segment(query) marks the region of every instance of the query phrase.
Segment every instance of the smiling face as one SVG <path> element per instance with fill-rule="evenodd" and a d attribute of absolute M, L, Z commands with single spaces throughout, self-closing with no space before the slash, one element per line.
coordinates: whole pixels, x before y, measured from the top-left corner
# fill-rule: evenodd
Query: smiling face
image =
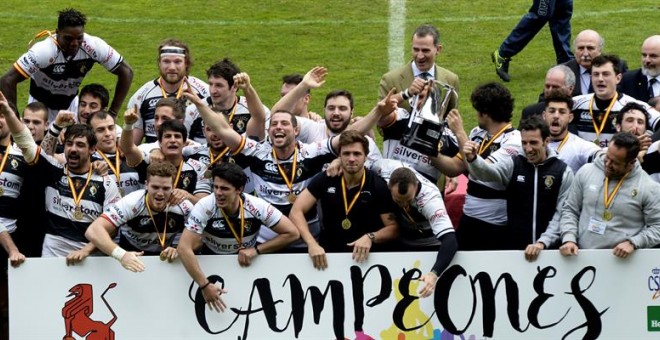
<path fill-rule="evenodd" d="M 345 130 L 350 123 L 350 121 L 353 112 L 350 106 L 350 100 L 344 96 L 336 96 L 338 97 L 329 98 L 326 103 L 325 110 L 325 120 L 327 128 L 332 132 L 336 134 L 340 133 Z"/>
<path fill-rule="evenodd" d="M 285 148 L 295 144 L 295 139 L 298 133 L 298 126 L 294 127 L 292 121 L 292 115 L 286 112 L 277 112 L 271 115 L 270 125 L 268 131 L 270 140 L 274 148 Z"/>
<path fill-rule="evenodd" d="M 524 130 L 521 132 L 522 146 L 526 157 L 529 162 L 533 164 L 538 164 L 544 161 L 547 157 L 546 149 L 548 141 L 542 138 L 540 129 L 533 130 Z"/>
<path fill-rule="evenodd" d="M 81 137 L 73 137 L 66 140 L 64 147 L 64 152 L 68 168 L 74 171 L 80 171 L 86 169 L 90 162 L 91 155 L 95 150 L 95 148 L 90 146 L 86 137 L 79 136 Z"/>
<path fill-rule="evenodd" d="M 113 118 L 109 115 L 102 119 L 93 119 L 88 123 L 94 132 L 97 140 L 97 149 L 105 153 L 116 153 L 116 145 L 117 135 L 115 129 L 116 125 Z"/>
<path fill-rule="evenodd" d="M 656 35 L 648 38 L 644 42 L 642 46 L 641 58 L 642 64 L 642 73 L 647 76 L 656 77 L 660 75 L 660 35 Z"/>
<path fill-rule="evenodd" d="M 412 42 L 412 57 L 418 69 L 424 72 L 429 71 L 434 66 L 436 57 L 442 51 L 442 45 L 434 45 L 434 39 L 432 35 L 429 34 L 422 37 L 417 35 L 413 35 Z"/>
<path fill-rule="evenodd" d="M 173 190 L 173 177 L 149 176 L 145 184 L 148 195 L 149 195 L 148 200 L 149 207 L 153 210 L 157 211 L 161 211 L 165 209 L 170 197 Z"/>
<path fill-rule="evenodd" d="M 629 132 L 636 136 L 642 136 L 646 131 L 646 114 L 638 110 L 633 109 L 625 112 L 622 118 L 621 124 L 616 126 L 617 132 Z"/>
<path fill-rule="evenodd" d="M 78 121 L 84 124 L 92 113 L 97 112 L 103 109 L 101 99 L 97 97 L 95 97 L 88 93 L 80 96 L 78 110 Z"/>

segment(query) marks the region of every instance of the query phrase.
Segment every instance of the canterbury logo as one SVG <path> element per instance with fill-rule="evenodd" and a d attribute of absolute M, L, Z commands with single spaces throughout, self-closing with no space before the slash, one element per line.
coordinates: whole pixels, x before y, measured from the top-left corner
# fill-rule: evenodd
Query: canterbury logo
<path fill-rule="evenodd" d="M 65 70 L 65 65 L 55 65 L 53 69 L 53 74 L 63 74 Z"/>

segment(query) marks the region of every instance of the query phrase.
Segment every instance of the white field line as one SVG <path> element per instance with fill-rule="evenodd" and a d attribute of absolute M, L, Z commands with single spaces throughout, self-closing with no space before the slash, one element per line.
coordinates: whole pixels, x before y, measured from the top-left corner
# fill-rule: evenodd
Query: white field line
<path fill-rule="evenodd" d="M 388 71 L 398 67 L 404 63 L 404 48 L 405 44 L 404 41 L 406 17 L 406 0 L 389 0 L 389 18 L 388 41 L 388 60 L 389 64 Z"/>

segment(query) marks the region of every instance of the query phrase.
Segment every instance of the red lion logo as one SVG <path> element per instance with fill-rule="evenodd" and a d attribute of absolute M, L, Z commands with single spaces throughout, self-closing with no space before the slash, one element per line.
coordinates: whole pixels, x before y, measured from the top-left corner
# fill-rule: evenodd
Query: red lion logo
<path fill-rule="evenodd" d="M 88 340 L 115 340 L 115 335 L 111 327 L 118 318 L 104 297 L 109 290 L 116 287 L 116 283 L 111 283 L 102 294 L 101 298 L 109 310 L 113 317 L 108 323 L 103 323 L 99 321 L 93 321 L 90 317 L 93 312 L 93 292 L 92 285 L 88 284 L 78 284 L 70 288 L 68 297 L 74 296 L 70 300 L 66 301 L 62 311 L 62 315 L 65 321 L 66 333 L 62 340 L 74 340 L 72 333 L 75 332 L 78 336 L 83 337 Z"/>

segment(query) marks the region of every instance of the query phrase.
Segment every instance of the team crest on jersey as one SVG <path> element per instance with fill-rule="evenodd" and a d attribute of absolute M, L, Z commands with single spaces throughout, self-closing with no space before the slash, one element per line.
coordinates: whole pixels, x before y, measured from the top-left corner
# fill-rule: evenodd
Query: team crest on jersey
<path fill-rule="evenodd" d="M 186 177 L 183 178 L 183 187 L 187 188 L 189 186 L 190 182 L 190 178 L 186 176 Z"/>
<path fill-rule="evenodd" d="M 140 220 L 140 225 L 143 226 L 151 223 L 151 221 L 149 217 L 145 217 Z"/>
<path fill-rule="evenodd" d="M 85 74 L 88 70 L 86 65 L 84 62 L 79 64 L 80 65 L 79 70 L 80 68 L 80 73 Z"/>
<path fill-rule="evenodd" d="M 176 220 L 172 219 L 169 219 L 167 223 L 168 223 L 168 228 L 170 229 L 174 229 L 176 224 Z"/>
<path fill-rule="evenodd" d="M 247 221 L 245 223 L 245 232 L 251 232 L 252 226 L 251 227 L 251 222 Z"/>
<path fill-rule="evenodd" d="M 237 129 L 241 130 L 241 131 L 245 128 L 245 124 L 242 120 L 238 120 L 238 122 L 236 124 Z"/>
<path fill-rule="evenodd" d="M 298 168 L 296 172 L 296 177 L 300 177 L 302 175 L 302 171 L 304 171 L 300 168 Z"/>
<path fill-rule="evenodd" d="M 96 193 L 97 193 L 97 189 L 95 184 L 90 184 L 89 192 L 92 197 L 95 197 Z"/>
<path fill-rule="evenodd" d="M 550 175 L 546 175 L 545 177 L 544 175 L 544 183 L 546 187 L 546 189 L 550 189 L 554 183 L 554 176 Z"/>
<path fill-rule="evenodd" d="M 16 170 L 17 169 L 19 164 L 17 160 L 16 159 L 12 159 L 10 163 L 10 164 L 12 168 L 12 169 Z"/>

